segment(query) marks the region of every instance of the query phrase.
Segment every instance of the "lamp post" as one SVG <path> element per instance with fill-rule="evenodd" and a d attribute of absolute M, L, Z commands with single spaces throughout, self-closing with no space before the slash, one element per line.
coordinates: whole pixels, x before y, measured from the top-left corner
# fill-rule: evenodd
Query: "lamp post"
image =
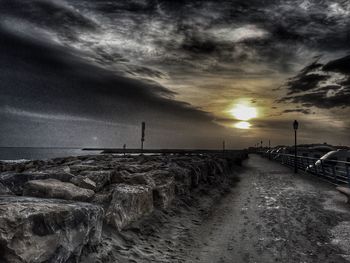
<path fill-rule="evenodd" d="M 145 122 L 142 122 L 142 125 L 141 130 L 142 128 L 141 135 L 141 153 L 143 153 L 144 144 L 145 138 Z"/>
<path fill-rule="evenodd" d="M 295 149 L 294 158 L 294 173 L 297 173 L 298 172 L 297 163 L 297 132 L 299 124 L 297 120 L 295 120 L 293 124 L 294 131 L 295 135 L 295 147 L 294 151 Z"/>

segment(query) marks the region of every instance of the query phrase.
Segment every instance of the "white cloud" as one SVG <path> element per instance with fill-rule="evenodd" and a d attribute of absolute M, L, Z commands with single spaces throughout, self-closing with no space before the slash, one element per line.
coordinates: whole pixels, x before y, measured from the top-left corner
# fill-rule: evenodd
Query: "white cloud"
<path fill-rule="evenodd" d="M 5 106 L 1 111 L 5 113 L 22 117 L 30 118 L 43 119 L 53 120 L 70 121 L 91 121 L 91 119 L 75 116 L 68 115 L 62 114 L 49 114 L 38 112 L 34 112 L 15 108 L 7 106 Z"/>
<path fill-rule="evenodd" d="M 265 30 L 261 29 L 254 25 L 244 25 L 244 26 L 236 28 L 232 28 L 228 27 L 211 29 L 208 34 L 210 34 L 219 40 L 224 41 L 232 42 L 234 43 L 239 42 L 250 39 L 254 39 L 263 38 L 267 37 L 269 33 Z"/>
<path fill-rule="evenodd" d="M 350 14 L 350 6 L 349 2 L 348 4 L 341 5 L 338 3 L 333 3 L 329 5 L 329 13 L 328 11 L 329 16 L 349 16 Z"/>

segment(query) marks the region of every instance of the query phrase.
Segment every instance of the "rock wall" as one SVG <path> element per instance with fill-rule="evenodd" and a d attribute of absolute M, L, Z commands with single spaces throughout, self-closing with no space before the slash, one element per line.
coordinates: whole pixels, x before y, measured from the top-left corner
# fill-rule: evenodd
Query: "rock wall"
<path fill-rule="evenodd" d="M 78 260 L 84 246 L 97 244 L 100 240 L 101 236 L 103 217 L 103 208 L 92 204 L 72 202 L 56 199 L 43 199 L 27 197 L 1 196 L 0 199 L 0 262 L 73 262 Z"/>
<path fill-rule="evenodd" d="M 32 161 L 16 164 L 0 163 L 0 262 L 30 263 L 39 262 L 80 262 L 80 257 L 84 247 L 94 248 L 100 241 L 103 226 L 117 232 L 122 231 L 131 224 L 151 215 L 155 209 L 167 209 L 175 198 L 190 195 L 192 190 L 202 184 L 208 184 L 214 187 L 225 181 L 234 168 L 238 164 L 246 157 L 246 153 L 238 153 L 233 156 L 209 155 L 186 156 L 182 155 L 152 156 L 125 156 L 101 155 L 61 158 L 45 161 Z"/>

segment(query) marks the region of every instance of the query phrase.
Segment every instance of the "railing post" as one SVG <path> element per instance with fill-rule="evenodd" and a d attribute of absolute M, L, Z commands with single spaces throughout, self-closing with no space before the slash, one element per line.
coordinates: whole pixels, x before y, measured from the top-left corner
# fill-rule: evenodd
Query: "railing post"
<path fill-rule="evenodd" d="M 324 160 L 320 159 L 321 163 L 321 167 L 323 176 L 325 177 L 326 176 L 325 173 L 324 164 L 323 166 L 323 161 Z"/>
<path fill-rule="evenodd" d="M 301 163 L 301 167 L 304 171 L 305 170 L 304 167 L 304 157 L 300 157 L 301 160 L 300 165 Z"/>
<path fill-rule="evenodd" d="M 336 173 L 335 166 L 336 165 L 332 164 L 332 171 L 334 179 L 335 184 L 337 184 L 337 177 Z"/>
<path fill-rule="evenodd" d="M 319 176 L 317 166 L 315 161 L 315 164 L 313 165 L 315 172 L 316 176 Z"/>

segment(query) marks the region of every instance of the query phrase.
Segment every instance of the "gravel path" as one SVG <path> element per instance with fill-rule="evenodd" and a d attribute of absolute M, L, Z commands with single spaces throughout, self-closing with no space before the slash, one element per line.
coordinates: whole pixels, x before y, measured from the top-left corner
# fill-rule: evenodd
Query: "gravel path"
<path fill-rule="evenodd" d="M 350 208 L 345 203 L 345 198 L 336 192 L 333 186 L 306 175 L 294 175 L 290 169 L 252 154 L 244 164 L 245 168 L 240 176 L 241 180 L 235 188 L 218 203 L 213 206 L 209 214 L 204 218 L 199 226 L 191 228 L 182 239 L 186 244 L 186 250 L 185 262 L 260 262 L 349 262 L 345 259 L 350 256 Z M 192 242 L 186 242 L 189 238 Z"/>

